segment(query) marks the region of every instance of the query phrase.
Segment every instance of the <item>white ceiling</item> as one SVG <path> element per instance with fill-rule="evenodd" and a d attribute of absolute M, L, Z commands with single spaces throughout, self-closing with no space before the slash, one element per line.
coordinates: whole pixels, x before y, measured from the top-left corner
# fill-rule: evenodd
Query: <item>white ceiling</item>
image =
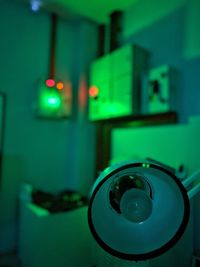
<path fill-rule="evenodd" d="M 44 9 L 50 10 L 51 11 L 55 10 L 56 11 L 62 15 L 69 13 L 71 14 L 80 15 L 97 22 L 99 23 L 103 23 L 107 21 L 108 21 L 109 15 L 112 12 L 117 10 L 124 11 L 138 1 L 139 0 L 26 0 L 29 1 L 41 1 Z"/>

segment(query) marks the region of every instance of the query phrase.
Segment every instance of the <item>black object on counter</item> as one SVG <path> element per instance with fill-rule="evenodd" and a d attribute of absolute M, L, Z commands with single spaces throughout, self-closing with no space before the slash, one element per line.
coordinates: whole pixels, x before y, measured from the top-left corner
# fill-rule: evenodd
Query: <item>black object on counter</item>
<path fill-rule="evenodd" d="M 67 211 L 82 207 L 83 206 L 88 205 L 88 198 L 80 195 L 78 192 L 70 190 L 65 190 L 58 194 L 53 194 L 45 192 L 41 190 L 34 189 L 32 192 L 32 203 L 47 210 L 52 213 L 61 212 Z"/>

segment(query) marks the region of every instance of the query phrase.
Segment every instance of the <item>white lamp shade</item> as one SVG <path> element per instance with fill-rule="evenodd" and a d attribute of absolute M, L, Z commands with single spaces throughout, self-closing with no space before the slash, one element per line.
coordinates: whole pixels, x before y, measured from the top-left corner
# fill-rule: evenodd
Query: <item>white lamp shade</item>
<path fill-rule="evenodd" d="M 106 169 L 95 183 L 91 196 L 88 212 L 88 220 L 91 231 L 94 237 L 101 247 L 111 254 L 120 258 L 124 259 L 137 261 L 150 259 L 160 255 L 175 245 L 185 231 L 189 219 L 190 209 L 189 201 L 186 190 L 177 177 L 160 165 L 152 164 L 145 164 L 142 162 L 125 163 L 111 168 Z M 119 192 L 124 178 L 125 186 L 120 196 Z M 137 186 L 133 186 L 133 180 Z"/>

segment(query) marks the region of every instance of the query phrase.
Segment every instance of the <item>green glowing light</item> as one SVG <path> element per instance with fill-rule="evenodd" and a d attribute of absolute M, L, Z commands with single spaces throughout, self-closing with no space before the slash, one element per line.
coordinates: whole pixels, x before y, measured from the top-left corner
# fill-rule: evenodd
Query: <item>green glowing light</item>
<path fill-rule="evenodd" d="M 47 99 L 49 105 L 58 106 L 60 104 L 60 100 L 56 97 L 51 97 Z"/>
<path fill-rule="evenodd" d="M 151 165 L 147 163 L 143 163 L 142 166 L 144 168 L 149 168 L 150 166 Z"/>
<path fill-rule="evenodd" d="M 54 89 L 42 89 L 40 93 L 40 97 L 39 101 L 40 103 L 40 107 L 43 111 L 44 110 L 54 111 L 59 109 L 61 105 L 61 99 L 59 93 Z"/>

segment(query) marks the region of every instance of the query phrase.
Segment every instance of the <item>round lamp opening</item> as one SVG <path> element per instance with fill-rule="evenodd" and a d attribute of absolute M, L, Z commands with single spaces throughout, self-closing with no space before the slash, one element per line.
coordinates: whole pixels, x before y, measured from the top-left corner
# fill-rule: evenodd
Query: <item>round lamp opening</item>
<path fill-rule="evenodd" d="M 113 210 L 114 210 L 119 214 L 123 213 L 124 211 L 124 215 L 128 213 L 128 209 L 130 213 L 133 208 L 134 210 L 139 209 L 139 203 L 146 205 L 146 203 L 150 203 L 147 207 L 148 210 L 150 205 L 152 196 L 152 189 L 145 176 L 144 176 L 139 173 L 130 173 L 132 174 L 127 173 L 126 175 L 119 176 L 118 179 L 114 179 L 109 190 L 109 196 L 110 204 Z M 122 200 L 123 197 L 123 202 Z M 122 210 L 123 207 L 123 212 Z"/>
<path fill-rule="evenodd" d="M 181 237 L 186 229 L 190 214 L 190 205 L 187 192 L 178 178 L 162 166 L 155 164 L 145 164 L 142 162 L 128 162 L 113 166 L 105 170 L 99 177 L 95 183 L 90 200 L 88 212 L 88 220 L 91 232 L 99 245 L 109 253 L 121 259 L 140 261 L 154 258 L 159 256 L 167 251 L 175 245 Z"/>

